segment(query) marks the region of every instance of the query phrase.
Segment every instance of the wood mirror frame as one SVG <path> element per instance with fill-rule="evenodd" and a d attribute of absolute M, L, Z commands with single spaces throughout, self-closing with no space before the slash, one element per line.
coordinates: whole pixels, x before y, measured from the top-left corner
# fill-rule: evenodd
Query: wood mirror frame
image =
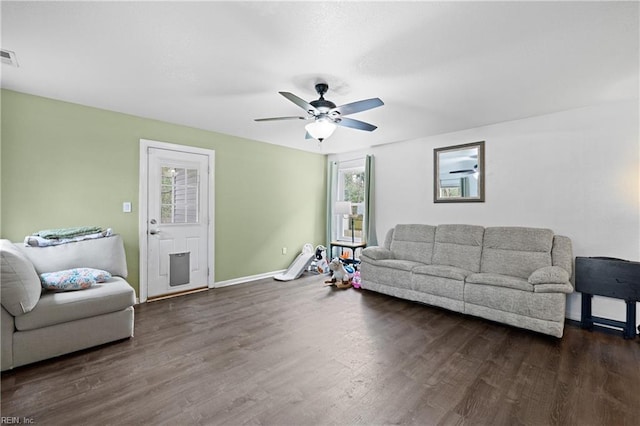
<path fill-rule="evenodd" d="M 484 141 L 483 141 L 434 149 L 434 203 L 485 202 L 485 176 Z"/>

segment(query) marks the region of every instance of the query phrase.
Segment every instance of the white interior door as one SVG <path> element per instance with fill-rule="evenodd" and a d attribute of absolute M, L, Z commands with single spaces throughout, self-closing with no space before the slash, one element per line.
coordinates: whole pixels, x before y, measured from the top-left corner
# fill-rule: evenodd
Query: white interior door
<path fill-rule="evenodd" d="M 209 227 L 210 223 L 209 210 L 211 193 L 209 174 L 209 156 L 204 154 L 148 147 L 147 156 L 147 213 L 146 234 L 147 244 L 146 267 L 147 297 L 151 298 L 209 286 L 209 260 L 213 254 L 209 252 Z"/>

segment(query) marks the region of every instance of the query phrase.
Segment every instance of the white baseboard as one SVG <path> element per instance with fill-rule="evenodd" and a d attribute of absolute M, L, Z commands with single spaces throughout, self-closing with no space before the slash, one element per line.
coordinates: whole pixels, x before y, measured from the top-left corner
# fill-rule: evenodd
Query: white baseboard
<path fill-rule="evenodd" d="M 284 270 L 279 270 L 271 272 L 249 276 L 236 278 L 229 280 L 215 282 L 213 288 L 217 288 L 229 286 L 249 282 L 266 278 L 270 278 L 278 274 L 282 273 L 286 271 L 286 269 L 282 269 Z"/>
<path fill-rule="evenodd" d="M 286 271 L 286 269 L 279 270 L 250 276 L 236 278 L 234 279 L 216 282 L 210 288 L 217 288 L 240 284 L 262 279 L 266 278 L 270 278 L 278 274 L 282 273 Z M 139 297 L 136 297 L 135 302 L 136 305 L 140 304 L 140 300 Z"/>

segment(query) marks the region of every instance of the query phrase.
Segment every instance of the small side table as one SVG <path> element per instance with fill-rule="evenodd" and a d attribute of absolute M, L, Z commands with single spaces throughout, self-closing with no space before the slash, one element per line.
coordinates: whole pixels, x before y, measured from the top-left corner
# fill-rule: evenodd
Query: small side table
<path fill-rule="evenodd" d="M 636 335 L 635 327 L 636 321 L 636 302 L 640 301 L 640 263 L 618 259 L 598 257 L 576 257 L 575 276 L 576 290 L 582 293 L 581 327 L 592 331 L 594 324 L 602 324 L 622 329 L 624 339 L 633 339 Z M 592 312 L 592 295 L 597 295 L 624 300 L 626 304 L 626 321 L 620 321 L 594 316 Z"/>
<path fill-rule="evenodd" d="M 342 255 L 342 248 L 347 248 L 351 249 L 352 253 L 352 259 L 343 259 L 346 263 L 357 264 L 360 262 L 356 258 L 356 249 L 360 248 L 364 248 L 367 246 L 366 242 L 356 242 L 354 243 L 346 241 L 332 241 L 330 244 L 330 254 L 332 258 L 333 254 L 333 247 L 340 247 Z"/>

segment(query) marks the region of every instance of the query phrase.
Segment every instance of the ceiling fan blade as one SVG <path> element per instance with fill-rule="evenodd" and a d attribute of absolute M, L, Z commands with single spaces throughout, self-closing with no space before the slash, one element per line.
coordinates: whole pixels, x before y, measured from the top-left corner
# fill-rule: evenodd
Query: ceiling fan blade
<path fill-rule="evenodd" d="M 449 172 L 450 174 L 463 173 L 467 173 L 469 174 L 477 172 L 477 169 L 478 165 L 476 164 L 473 169 L 467 169 L 453 170 Z"/>
<path fill-rule="evenodd" d="M 308 119 L 306 117 L 294 116 L 289 116 L 285 117 L 279 117 L 265 118 L 261 118 L 255 119 L 253 120 L 259 122 L 264 121 L 271 121 L 288 120 L 292 120 L 297 119 L 304 120 Z"/>
<path fill-rule="evenodd" d="M 335 124 L 345 127 L 348 127 L 360 130 L 371 131 L 376 130 L 377 126 L 368 123 L 353 119 L 347 118 L 341 118 L 335 120 Z"/>
<path fill-rule="evenodd" d="M 300 107 L 306 111 L 310 114 L 315 114 L 319 112 L 314 106 L 293 94 L 289 92 L 278 92 L 283 96 Z"/>
<path fill-rule="evenodd" d="M 331 110 L 330 113 L 335 111 L 339 112 L 341 116 L 352 114 L 359 112 L 364 111 L 378 107 L 385 104 L 378 98 L 370 98 L 372 99 L 363 100 L 339 106 Z"/>

